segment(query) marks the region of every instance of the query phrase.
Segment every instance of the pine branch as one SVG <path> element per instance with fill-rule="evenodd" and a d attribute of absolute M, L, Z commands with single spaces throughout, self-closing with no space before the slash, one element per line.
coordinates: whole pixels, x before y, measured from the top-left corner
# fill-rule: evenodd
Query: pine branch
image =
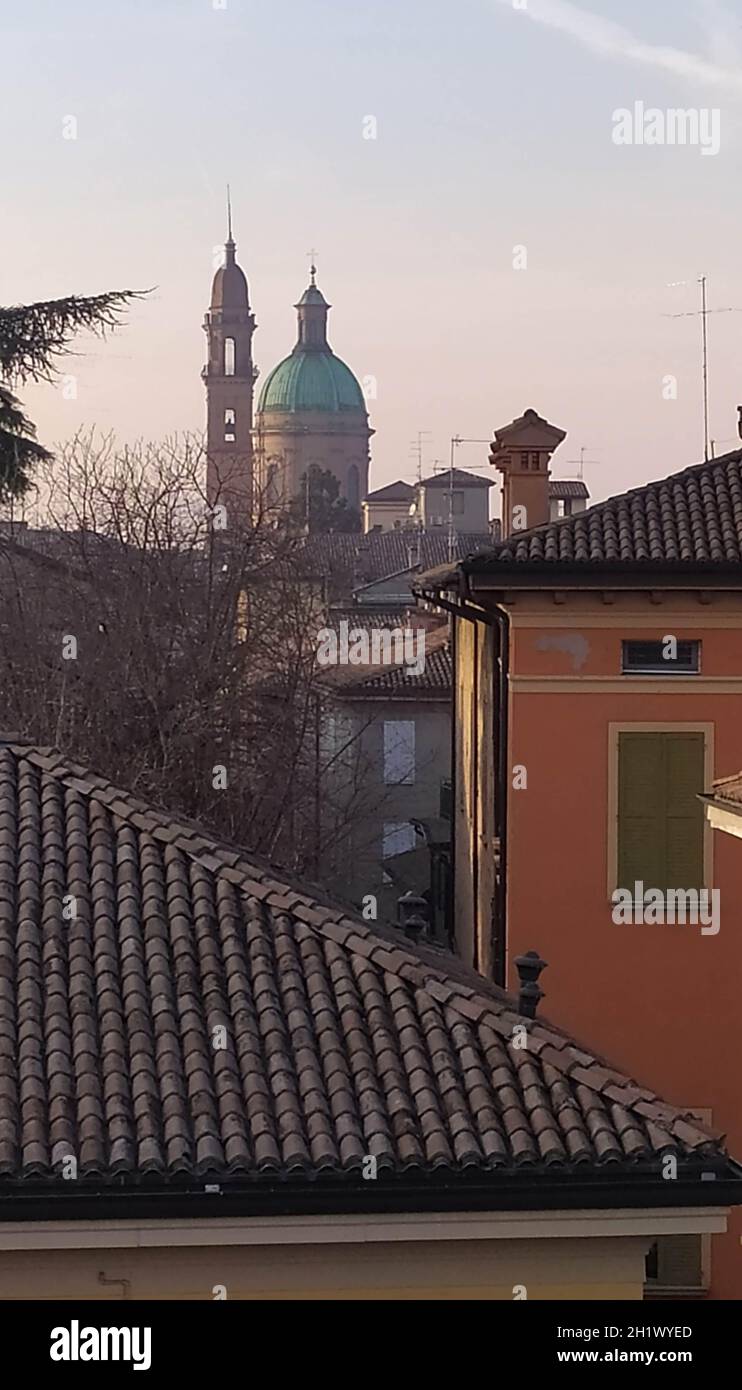
<path fill-rule="evenodd" d="M 81 330 L 89 330 L 102 337 L 119 324 L 128 303 L 149 293 L 129 290 L 88 297 L 72 296 L 58 300 L 0 308 L 0 378 L 26 380 L 51 380 L 55 373 L 54 357 L 69 350 L 69 344 L 75 333 Z"/>
<path fill-rule="evenodd" d="M 52 457 L 48 451 L 36 441 L 36 428 L 25 415 L 17 398 L 0 385 L 0 505 L 26 493 L 32 484 L 28 473 L 35 465 Z"/>

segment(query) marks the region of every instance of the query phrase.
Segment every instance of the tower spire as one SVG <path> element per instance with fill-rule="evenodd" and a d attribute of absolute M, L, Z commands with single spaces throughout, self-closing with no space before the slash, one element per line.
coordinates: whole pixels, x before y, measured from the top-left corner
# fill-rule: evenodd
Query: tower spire
<path fill-rule="evenodd" d="M 232 223 L 231 196 L 229 183 L 227 185 L 227 200 L 228 222 L 228 235 L 227 244 L 233 244 Z"/>

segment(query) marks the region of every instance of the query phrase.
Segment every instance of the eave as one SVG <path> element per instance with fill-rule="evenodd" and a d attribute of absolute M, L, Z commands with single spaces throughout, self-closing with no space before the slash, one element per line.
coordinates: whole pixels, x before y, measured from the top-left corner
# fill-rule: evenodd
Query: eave
<path fill-rule="evenodd" d="M 606 1164 L 605 1169 L 559 1171 L 555 1165 L 532 1165 L 527 1171 L 482 1173 L 481 1169 L 463 1173 L 439 1170 L 431 1174 L 417 1173 L 365 1181 L 356 1176 L 335 1174 L 313 1177 L 247 1179 L 205 1173 L 200 1180 L 103 1182 L 79 1181 L 70 1193 L 70 1182 L 5 1182 L 0 1193 L 0 1224 L 9 1221 L 151 1219 L 194 1219 L 376 1213 L 489 1212 L 558 1211 L 660 1208 L 698 1208 L 742 1205 L 742 1167 L 733 1161 L 717 1159 L 679 1166 L 677 1179 L 668 1184 L 659 1169 L 644 1171 L 630 1161 Z"/>

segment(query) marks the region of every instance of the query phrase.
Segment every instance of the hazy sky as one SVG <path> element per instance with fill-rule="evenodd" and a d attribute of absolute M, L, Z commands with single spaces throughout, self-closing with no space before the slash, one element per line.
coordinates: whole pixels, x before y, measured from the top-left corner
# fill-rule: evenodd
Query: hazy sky
<path fill-rule="evenodd" d="M 710 318 L 712 432 L 719 452 L 735 446 L 737 402 L 742 402 L 742 245 L 740 207 L 742 136 L 742 4 L 735 0 L 436 0 L 225 0 L 6 0 L 2 14 L 3 191 L 0 225 L 0 304 L 122 287 L 158 287 L 104 346 L 87 339 L 63 368 L 79 377 L 76 401 L 47 386 L 22 393 L 49 444 L 90 423 L 130 440 L 204 426 L 202 315 L 208 304 L 214 246 L 225 236 L 225 183 L 231 181 L 236 238 L 259 326 L 253 349 L 263 376 L 294 345 L 294 304 L 308 280 L 308 249 L 319 248 L 319 283 L 332 305 L 330 342 L 360 377 L 375 376 L 379 394 L 372 402 L 372 487 L 415 472 L 410 445 L 418 430 L 429 431 L 425 462 L 447 458 L 453 433 L 479 440 L 532 405 L 569 433 L 554 462 L 557 475 L 568 476 L 583 444 L 598 462 L 584 475 L 596 498 L 668 473 L 701 458 L 700 319 L 667 317 L 698 309 L 698 275 L 708 274 L 711 307 L 737 309 Z M 614 144 L 614 111 L 647 107 L 720 110 L 721 148 L 715 155 L 698 146 Z M 486 461 L 486 445 L 461 446 L 456 461 L 465 468 Z M 678 399 L 663 399 L 663 378 L 677 377 Z M 527 269 L 514 269 L 516 246 L 527 247 Z M 377 139 L 364 139 L 364 119 L 377 121 Z"/>

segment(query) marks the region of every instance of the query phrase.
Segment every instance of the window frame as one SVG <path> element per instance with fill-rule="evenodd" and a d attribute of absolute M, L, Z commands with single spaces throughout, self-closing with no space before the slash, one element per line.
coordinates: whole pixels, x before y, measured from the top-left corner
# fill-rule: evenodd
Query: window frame
<path fill-rule="evenodd" d="M 714 779 L 715 753 L 714 747 L 715 724 L 708 721 L 609 721 L 607 732 L 608 750 L 607 840 L 606 900 L 612 912 L 613 906 L 613 894 L 618 888 L 618 851 L 619 837 L 618 814 L 619 790 L 619 735 L 623 733 L 702 733 L 704 737 L 704 783 L 708 788 Z M 708 821 L 704 819 L 703 830 L 703 883 L 698 887 L 709 889 L 714 885 L 714 832 Z"/>
<path fill-rule="evenodd" d="M 415 786 L 416 782 L 417 764 L 417 736 L 415 720 L 394 718 L 382 720 L 382 780 L 385 787 Z M 400 750 L 396 759 L 403 764 L 401 776 L 392 776 L 388 766 L 392 759 L 391 736 L 388 740 L 387 731 L 401 725 L 412 731 L 411 740 L 399 730 Z M 406 755 L 409 759 L 407 767 L 403 766 Z"/>
<path fill-rule="evenodd" d="M 695 656 L 695 665 L 685 666 L 672 665 L 660 656 L 657 663 L 645 666 L 633 666 L 628 664 L 627 649 L 635 644 L 655 645 L 661 649 L 663 644 L 663 639 L 625 638 L 621 640 L 621 675 L 641 678 L 645 676 L 671 678 L 697 676 L 701 674 L 702 639 L 677 638 L 679 650 L 681 646 L 691 647 L 691 657 Z"/>

